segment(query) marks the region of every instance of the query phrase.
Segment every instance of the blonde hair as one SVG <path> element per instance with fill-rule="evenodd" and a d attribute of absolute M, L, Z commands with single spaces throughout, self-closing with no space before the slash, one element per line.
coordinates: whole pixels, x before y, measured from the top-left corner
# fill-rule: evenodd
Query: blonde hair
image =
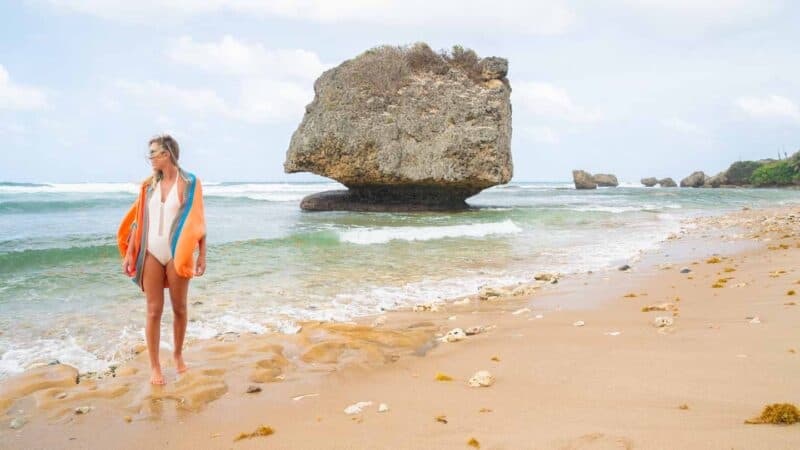
<path fill-rule="evenodd" d="M 177 141 L 169 134 L 161 134 L 161 135 L 154 137 L 149 141 L 148 145 L 152 145 L 154 143 L 158 144 L 162 149 L 168 153 L 172 162 L 178 168 L 178 175 L 181 175 L 182 170 L 181 169 L 178 162 L 180 151 Z M 163 171 L 159 170 L 158 169 L 152 178 L 151 183 L 151 187 L 155 188 L 156 183 L 163 178 Z"/>

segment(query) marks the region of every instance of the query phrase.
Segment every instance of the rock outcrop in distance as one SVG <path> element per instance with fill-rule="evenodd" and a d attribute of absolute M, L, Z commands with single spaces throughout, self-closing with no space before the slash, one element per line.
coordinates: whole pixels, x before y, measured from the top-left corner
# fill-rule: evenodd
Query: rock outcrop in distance
<path fill-rule="evenodd" d="M 639 181 L 646 187 L 654 187 L 657 183 L 658 185 L 658 180 L 654 177 L 646 177 L 648 178 L 643 178 Z"/>
<path fill-rule="evenodd" d="M 580 190 L 593 189 L 597 189 L 597 184 L 591 174 L 583 170 L 573 170 L 572 172 L 575 188 Z"/>
<path fill-rule="evenodd" d="M 596 189 L 598 186 L 603 187 L 617 187 L 619 183 L 617 177 L 612 174 L 597 174 L 593 175 L 583 170 L 573 170 L 573 179 L 576 189 Z"/>
<path fill-rule="evenodd" d="M 495 57 L 480 58 L 472 51 L 456 46 L 449 52 L 436 53 L 422 42 L 409 47 L 382 46 L 371 49 L 324 72 L 314 83 L 314 100 L 306 106 L 305 116 L 291 138 L 284 165 L 285 173 L 309 172 L 331 178 L 345 185 L 347 190 L 329 191 L 311 195 L 302 200 L 301 208 L 308 210 L 404 211 L 427 210 L 451 210 L 468 208 L 466 199 L 489 187 L 509 182 L 513 173 L 510 145 L 512 128 L 511 121 L 510 85 L 507 79 L 508 63 L 506 59 Z"/>
<path fill-rule="evenodd" d="M 682 187 L 702 187 L 706 181 L 709 177 L 702 171 L 696 171 L 681 180 L 680 185 Z"/>
<path fill-rule="evenodd" d="M 719 188 L 752 187 L 795 187 L 800 186 L 800 151 L 777 160 L 773 159 L 765 159 L 754 161 L 738 161 L 733 163 L 725 170 L 711 177 L 705 175 L 701 184 L 699 174 L 703 172 L 696 172 L 683 180 L 681 185 L 693 187 Z"/>
<path fill-rule="evenodd" d="M 661 187 L 670 188 L 678 187 L 677 183 L 672 179 L 672 178 L 668 177 L 659 180 L 658 183 Z"/>
<path fill-rule="evenodd" d="M 646 187 L 653 187 L 657 185 L 664 187 L 677 187 L 676 182 L 671 178 L 667 177 L 660 180 L 654 177 L 646 177 L 648 178 L 643 178 L 639 181 Z"/>
<path fill-rule="evenodd" d="M 593 178 L 596 184 L 601 187 L 616 187 L 619 185 L 618 180 L 616 176 L 612 174 L 594 174 Z"/>

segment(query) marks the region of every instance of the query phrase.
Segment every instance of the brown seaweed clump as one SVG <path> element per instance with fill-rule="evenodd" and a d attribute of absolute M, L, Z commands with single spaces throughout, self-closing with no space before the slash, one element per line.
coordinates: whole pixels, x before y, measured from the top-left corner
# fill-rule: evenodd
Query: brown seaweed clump
<path fill-rule="evenodd" d="M 260 425 L 255 431 L 251 433 L 247 433 L 243 432 L 234 438 L 234 442 L 239 441 L 244 439 L 248 439 L 261 436 L 268 436 L 274 434 L 274 430 L 268 426 Z"/>
<path fill-rule="evenodd" d="M 467 445 L 476 448 L 480 448 L 480 443 L 473 437 L 468 440 Z"/>
<path fill-rule="evenodd" d="M 719 263 L 722 261 L 719 257 L 714 256 L 706 260 L 706 263 L 710 264 L 714 264 Z"/>
<path fill-rule="evenodd" d="M 747 424 L 784 424 L 788 425 L 800 422 L 800 411 L 795 405 L 788 403 L 774 403 L 766 406 L 759 417 L 749 419 L 744 422 Z"/>
<path fill-rule="evenodd" d="M 437 373 L 435 377 L 435 380 L 438 381 L 452 381 L 453 379 L 452 377 L 446 374 L 442 373 Z"/>

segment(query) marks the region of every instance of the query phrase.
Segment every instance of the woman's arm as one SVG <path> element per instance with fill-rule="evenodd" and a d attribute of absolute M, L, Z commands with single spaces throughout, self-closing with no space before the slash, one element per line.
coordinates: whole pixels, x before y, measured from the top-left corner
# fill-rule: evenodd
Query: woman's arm
<path fill-rule="evenodd" d="M 201 276 L 204 274 L 206 267 L 206 236 L 204 235 L 199 242 L 199 254 L 196 262 L 195 275 L 197 276 Z"/>

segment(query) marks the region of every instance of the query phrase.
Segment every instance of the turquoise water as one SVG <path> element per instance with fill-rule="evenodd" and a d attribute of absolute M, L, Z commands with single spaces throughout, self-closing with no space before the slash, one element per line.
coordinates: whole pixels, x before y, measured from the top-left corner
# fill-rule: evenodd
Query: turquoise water
<path fill-rule="evenodd" d="M 489 189 L 468 200 L 475 209 L 459 213 L 304 213 L 298 209 L 299 199 L 313 192 L 342 187 L 335 183 L 208 183 L 204 185 L 209 247 L 206 276 L 191 281 L 189 339 L 208 338 L 224 332 L 292 332 L 298 319 L 347 320 L 354 316 L 475 292 L 481 285 L 526 281 L 539 271 L 571 272 L 602 269 L 636 255 L 639 250 L 649 248 L 679 229 L 682 218 L 734 209 L 800 202 L 799 191 L 763 189 L 672 189 L 629 187 L 576 192 L 570 183 L 519 183 Z M 0 184 L 0 378 L 54 358 L 86 371 L 99 370 L 127 358 L 130 346 L 143 340 L 144 299 L 137 287 L 121 273 L 115 241 L 116 227 L 135 197 L 136 185 L 128 183 L 46 184 Z M 163 332 L 164 346 L 169 348 L 171 317 L 166 307 Z"/>

